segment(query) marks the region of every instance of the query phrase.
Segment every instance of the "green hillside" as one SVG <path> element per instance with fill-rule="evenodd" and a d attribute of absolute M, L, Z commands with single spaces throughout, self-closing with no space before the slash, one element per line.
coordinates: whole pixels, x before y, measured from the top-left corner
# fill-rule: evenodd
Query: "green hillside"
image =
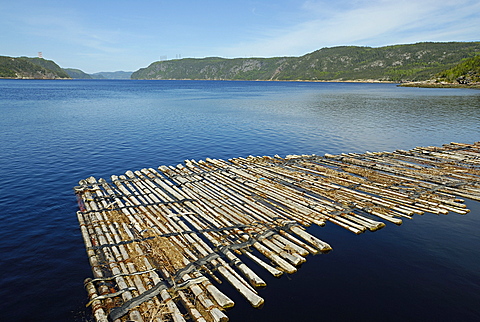
<path fill-rule="evenodd" d="M 20 57 L 16 58 L 4 56 L 0 56 L 0 77 L 7 78 L 22 78 L 43 79 L 47 79 L 70 78 L 66 72 L 55 63 L 52 61 L 39 58 L 34 58 Z"/>
<path fill-rule="evenodd" d="M 56 64 L 54 61 L 41 58 L 32 58 L 22 57 L 20 58 L 25 59 L 48 70 L 53 71 L 60 78 L 70 78 L 70 77 L 66 71 Z"/>
<path fill-rule="evenodd" d="M 131 79 L 201 79 L 218 80 L 222 79 L 237 80 L 366 80 L 393 81 L 395 82 L 425 80 L 430 78 L 442 71 L 453 67 L 461 60 L 475 56 L 480 50 L 480 42 L 464 42 L 430 43 L 426 42 L 414 44 L 389 46 L 377 48 L 352 46 L 344 46 L 328 48 L 324 48 L 300 57 L 248 58 L 227 59 L 215 57 L 199 59 L 185 59 L 155 62 L 146 68 L 142 68 L 132 74 Z"/>
<path fill-rule="evenodd" d="M 63 70 L 73 79 L 92 79 L 91 75 L 90 75 L 86 73 L 81 70 L 72 68 L 64 68 Z"/>
<path fill-rule="evenodd" d="M 438 74 L 438 80 L 441 81 L 464 84 L 479 83 L 480 81 L 480 55 L 464 60 L 460 63 L 452 68 L 444 71 Z"/>

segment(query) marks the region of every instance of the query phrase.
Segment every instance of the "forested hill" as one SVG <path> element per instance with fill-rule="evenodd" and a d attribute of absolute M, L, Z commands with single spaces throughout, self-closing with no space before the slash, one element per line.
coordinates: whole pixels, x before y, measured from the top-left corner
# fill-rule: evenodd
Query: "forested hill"
<path fill-rule="evenodd" d="M 41 58 L 0 56 L 0 78 L 38 79 L 66 79 L 70 78 L 75 79 L 130 79 L 131 72 L 120 71 L 112 72 L 101 72 L 93 74 L 88 74 L 79 69 L 71 68 L 62 68 L 53 61 Z"/>
<path fill-rule="evenodd" d="M 17 58 L 4 56 L 0 56 L 0 77 L 9 78 L 23 78 L 46 79 L 71 78 L 66 72 L 53 61 L 40 58 L 35 58 L 19 57 Z"/>
<path fill-rule="evenodd" d="M 435 75 L 456 65 L 463 59 L 473 57 L 480 53 L 480 42 L 458 42 L 438 43 L 427 42 L 414 44 L 389 46 L 376 48 L 367 47 L 347 46 L 324 48 L 300 57 L 250 58 L 243 58 L 229 59 L 214 57 L 199 59 L 184 59 L 154 62 L 146 68 L 140 69 L 132 74 L 131 79 L 191 79 L 224 80 L 367 80 L 390 81 L 416 81 L 429 79 Z"/>
<path fill-rule="evenodd" d="M 437 75 L 439 81 L 443 81 L 447 82 L 463 84 L 480 83 L 480 55 L 476 56 L 468 59 L 466 59 L 459 64 L 450 69 L 444 71 Z"/>
<path fill-rule="evenodd" d="M 91 75 L 88 74 L 79 69 L 71 68 L 63 68 L 64 71 L 73 79 L 92 79 Z"/>

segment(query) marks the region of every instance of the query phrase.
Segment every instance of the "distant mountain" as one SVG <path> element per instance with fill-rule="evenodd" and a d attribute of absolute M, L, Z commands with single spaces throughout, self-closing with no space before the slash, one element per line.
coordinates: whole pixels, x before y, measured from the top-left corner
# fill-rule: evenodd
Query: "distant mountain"
<path fill-rule="evenodd" d="M 351 46 L 324 48 L 300 57 L 250 58 L 243 58 L 229 59 L 214 57 L 199 59 L 185 59 L 155 62 L 150 65 L 135 72 L 131 75 L 131 79 L 195 79 L 218 80 L 319 80 L 323 81 L 336 80 L 340 81 L 351 80 L 402 81 L 426 80 L 437 74 L 454 66 L 463 59 L 475 56 L 480 50 L 480 42 L 455 42 L 439 43 L 426 42 L 414 44 L 387 46 L 378 48 Z"/>
<path fill-rule="evenodd" d="M 9 78 L 18 78 L 41 79 L 55 79 L 70 78 L 70 76 L 60 67 L 53 61 L 40 58 L 17 57 L 19 58 L 0 56 L 0 77 Z"/>
<path fill-rule="evenodd" d="M 96 73 L 94 74 L 90 74 L 91 78 L 94 79 L 108 79 L 106 78 L 102 75 L 100 73 Z"/>
<path fill-rule="evenodd" d="M 82 71 L 82 70 L 70 68 L 64 68 L 63 70 L 73 79 L 92 79 L 92 77 L 88 74 Z"/>
<path fill-rule="evenodd" d="M 95 79 L 130 79 L 131 75 L 134 72 L 119 71 L 115 71 L 117 72 L 100 72 L 92 74 L 90 74 L 91 77 Z"/>

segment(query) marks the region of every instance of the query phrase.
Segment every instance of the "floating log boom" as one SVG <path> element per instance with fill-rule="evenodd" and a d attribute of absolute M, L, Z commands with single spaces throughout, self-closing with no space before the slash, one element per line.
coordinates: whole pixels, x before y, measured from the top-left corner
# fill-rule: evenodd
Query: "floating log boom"
<path fill-rule="evenodd" d="M 329 222 L 356 234 L 380 230 L 388 222 L 400 225 L 403 220 L 428 213 L 445 215 L 449 213 L 464 215 L 470 211 L 459 197 L 480 201 L 480 144 L 451 143 L 438 147 L 417 147 L 409 151 L 355 153 L 319 156 L 315 155 L 263 156 L 229 159 L 186 160 L 182 165 L 128 171 L 123 175 L 111 176 L 110 181 L 91 177 L 81 181 L 74 189 L 79 205 L 77 216 L 93 275 L 85 280 L 89 306 L 96 321 L 213 321 L 220 322 L 229 321 L 225 311 L 235 304 L 222 290 L 221 282 L 227 281 L 254 307 L 262 306 L 261 288 L 267 286 L 257 271 L 264 270 L 276 277 L 295 273 L 311 254 L 327 253 L 333 249 L 328 243 L 313 235 L 307 227 L 314 225 L 322 227 Z"/>

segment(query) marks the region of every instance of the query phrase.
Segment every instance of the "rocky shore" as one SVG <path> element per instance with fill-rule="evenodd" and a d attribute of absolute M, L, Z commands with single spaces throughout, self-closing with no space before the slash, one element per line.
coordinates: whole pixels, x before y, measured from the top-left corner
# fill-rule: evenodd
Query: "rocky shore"
<path fill-rule="evenodd" d="M 469 83 L 465 84 L 455 83 L 440 82 L 430 81 L 419 81 L 417 82 L 408 82 L 399 84 L 398 86 L 403 87 L 410 87 L 431 88 L 463 88 L 480 89 L 480 82 Z"/>

